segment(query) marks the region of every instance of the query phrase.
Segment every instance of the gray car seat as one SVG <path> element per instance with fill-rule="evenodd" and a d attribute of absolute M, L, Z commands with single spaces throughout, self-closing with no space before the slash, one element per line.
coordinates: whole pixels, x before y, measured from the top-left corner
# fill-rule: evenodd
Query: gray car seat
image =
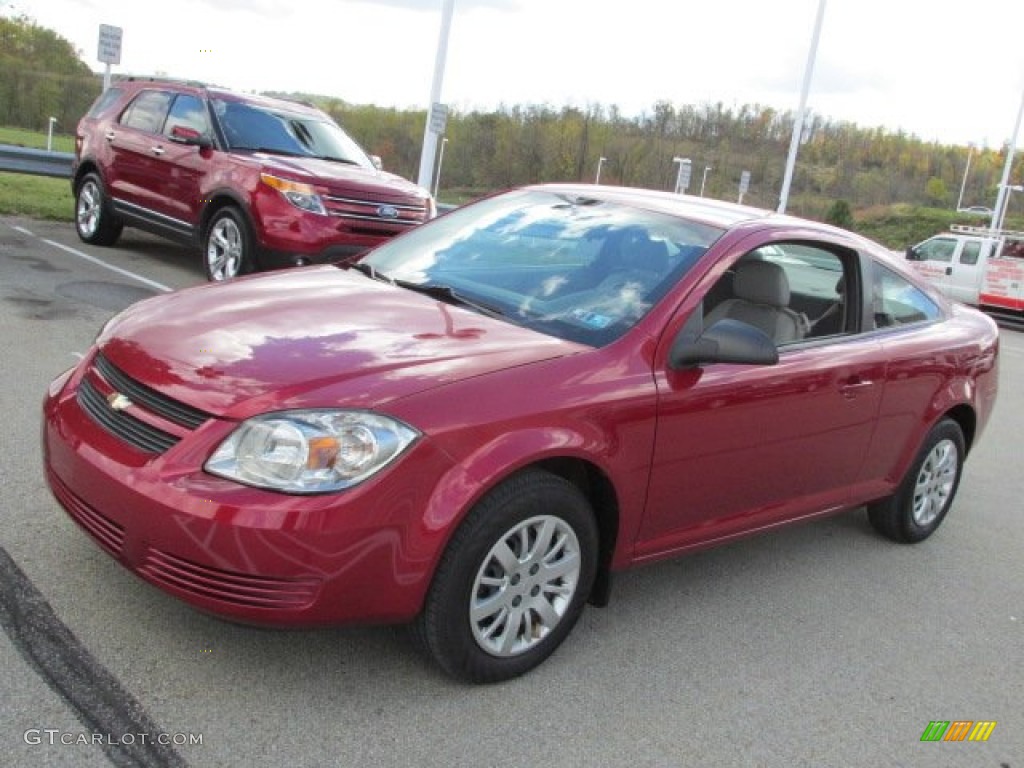
<path fill-rule="evenodd" d="M 724 318 L 736 319 L 760 329 L 777 344 L 799 340 L 805 335 L 808 325 L 806 318 L 789 308 L 790 290 L 786 272 L 778 265 L 769 261 L 755 260 L 741 263 L 737 268 L 733 281 L 733 298 L 728 299 L 713 308 L 704 319 L 705 328 Z"/>

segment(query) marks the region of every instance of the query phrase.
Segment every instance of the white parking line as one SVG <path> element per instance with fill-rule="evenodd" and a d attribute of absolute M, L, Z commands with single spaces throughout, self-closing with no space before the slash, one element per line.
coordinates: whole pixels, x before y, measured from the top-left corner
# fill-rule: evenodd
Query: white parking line
<path fill-rule="evenodd" d="M 13 229 L 21 233 L 31 237 L 35 237 L 34 233 L 29 230 L 25 228 L 20 226 L 10 225 Z"/>
<path fill-rule="evenodd" d="M 164 292 L 172 292 L 172 288 L 127 270 L 107 263 L 97 258 L 76 249 L 48 239 L 41 238 L 45 243 L 91 262 L 97 265 L 132 279 Z"/>

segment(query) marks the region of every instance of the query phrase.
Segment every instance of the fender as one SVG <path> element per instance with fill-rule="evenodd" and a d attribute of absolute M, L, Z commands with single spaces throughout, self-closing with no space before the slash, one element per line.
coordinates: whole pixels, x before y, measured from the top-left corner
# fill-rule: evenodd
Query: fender
<path fill-rule="evenodd" d="M 562 426 L 540 429 L 522 429 L 497 436 L 467 456 L 453 459 L 453 467 L 439 479 L 423 512 L 422 523 L 426 535 L 444 530 L 444 544 L 436 553 L 438 559 L 460 523 L 478 501 L 487 493 L 520 470 L 548 460 L 561 459 L 577 460 L 593 466 L 607 477 L 616 498 L 607 500 L 618 508 L 620 521 L 635 521 L 638 526 L 643 511 L 649 470 L 645 467 L 633 470 L 621 466 L 620 453 L 608 437 L 592 425 L 580 425 L 583 429 Z M 620 524 L 613 561 L 619 561 L 623 546 L 632 547 L 633 536 L 621 536 L 624 525 Z"/>

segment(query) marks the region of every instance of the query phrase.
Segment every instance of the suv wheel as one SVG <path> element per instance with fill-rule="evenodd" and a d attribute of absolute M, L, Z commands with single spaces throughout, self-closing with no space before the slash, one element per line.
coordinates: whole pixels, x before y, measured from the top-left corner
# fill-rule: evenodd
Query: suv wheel
<path fill-rule="evenodd" d="M 111 212 L 102 181 L 96 173 L 90 173 L 83 178 L 76 191 L 75 214 L 76 229 L 80 239 L 89 244 L 106 246 L 115 244 L 124 226 Z"/>
<path fill-rule="evenodd" d="M 239 210 L 234 207 L 225 207 L 215 213 L 207 229 L 203 247 L 205 269 L 208 281 L 218 282 L 234 278 L 251 270 L 252 258 L 252 240 L 247 223 Z"/>

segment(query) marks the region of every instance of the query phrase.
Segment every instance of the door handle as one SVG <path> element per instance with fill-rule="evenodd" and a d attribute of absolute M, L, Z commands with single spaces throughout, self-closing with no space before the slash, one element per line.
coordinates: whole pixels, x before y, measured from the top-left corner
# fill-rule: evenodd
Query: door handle
<path fill-rule="evenodd" d="M 952 275 L 952 267 L 951 266 L 947 267 L 946 266 L 945 273 L 948 276 Z"/>
<path fill-rule="evenodd" d="M 112 131 L 107 131 L 105 134 L 105 139 L 109 142 L 113 141 L 116 137 L 116 136 L 115 132 L 111 130 Z"/>
<path fill-rule="evenodd" d="M 863 380 L 858 377 L 854 377 L 843 382 L 838 387 L 841 394 L 847 398 L 852 398 L 856 396 L 858 392 L 873 386 L 874 382 L 870 380 Z"/>
<path fill-rule="evenodd" d="M 151 148 L 152 153 L 157 156 L 162 156 L 165 152 L 164 148 L 158 145 Z"/>

